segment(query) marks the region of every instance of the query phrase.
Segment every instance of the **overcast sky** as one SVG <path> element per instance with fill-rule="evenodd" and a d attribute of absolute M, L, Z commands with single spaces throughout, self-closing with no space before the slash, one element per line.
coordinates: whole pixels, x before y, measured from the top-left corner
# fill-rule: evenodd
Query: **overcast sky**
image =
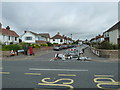
<path fill-rule="evenodd" d="M 38 33 L 50 33 L 51 36 L 55 35 L 58 31 L 59 32 L 63 35 L 64 34 L 68 36 L 70 36 L 70 34 L 73 34 L 73 38 L 76 39 L 80 39 L 84 40 L 86 39 L 90 39 L 95 36 L 99 34 L 101 34 L 115 24 L 118 20 L 118 3 L 116 2 L 106 2 L 108 3 L 102 2 L 83 2 L 85 3 L 79 2 L 74 3 L 72 2 L 56 2 L 58 3 L 52 2 L 28 2 L 5 2 L 3 3 L 2 4 L 2 23 L 4 28 L 9 25 L 11 28 L 12 29 L 16 31 L 19 35 L 22 35 L 25 30 L 29 30 Z"/>

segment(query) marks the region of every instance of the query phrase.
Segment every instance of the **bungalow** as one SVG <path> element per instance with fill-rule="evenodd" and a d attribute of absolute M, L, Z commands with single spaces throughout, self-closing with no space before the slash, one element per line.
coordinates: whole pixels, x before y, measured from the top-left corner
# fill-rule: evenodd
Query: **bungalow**
<path fill-rule="evenodd" d="M 50 39 L 51 44 L 52 43 L 56 43 L 61 44 L 65 43 L 65 39 L 64 41 L 65 37 L 63 36 L 61 36 L 59 32 L 54 36 Z"/>
<path fill-rule="evenodd" d="M 57 34 L 50 39 L 51 44 L 52 43 L 65 44 L 63 43 L 69 44 L 73 42 L 74 41 L 70 38 L 64 35 L 60 35 L 59 31 Z"/>
<path fill-rule="evenodd" d="M 109 29 L 103 33 L 105 40 L 109 41 L 111 43 L 116 44 L 120 44 L 120 21 L 114 25 Z"/>
<path fill-rule="evenodd" d="M 3 27 L 2 29 L 2 24 L 0 22 L 0 42 L 1 44 L 10 45 L 8 44 L 13 43 L 14 44 L 19 43 L 19 35 L 14 31 L 9 29 L 11 28 L 8 26 L 4 29 Z"/>
<path fill-rule="evenodd" d="M 21 35 L 20 39 L 21 37 L 22 42 L 29 43 L 39 43 L 37 44 L 45 43 L 49 42 L 50 38 L 50 37 L 49 33 L 40 33 L 38 34 L 31 31 L 24 31 L 24 33 L 25 34 Z"/>

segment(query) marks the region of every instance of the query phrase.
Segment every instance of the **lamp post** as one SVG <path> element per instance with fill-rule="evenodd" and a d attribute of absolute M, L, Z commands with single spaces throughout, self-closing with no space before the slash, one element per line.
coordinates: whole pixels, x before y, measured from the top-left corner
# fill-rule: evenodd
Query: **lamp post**
<path fill-rule="evenodd" d="M 78 43 L 78 48 L 77 46 L 78 50 L 78 59 L 76 60 L 80 60 L 80 53 L 81 55 L 80 51 L 81 53 L 80 48 L 80 43 Z"/>
<path fill-rule="evenodd" d="M 72 38 L 72 33 L 71 35 L 71 40 Z"/>

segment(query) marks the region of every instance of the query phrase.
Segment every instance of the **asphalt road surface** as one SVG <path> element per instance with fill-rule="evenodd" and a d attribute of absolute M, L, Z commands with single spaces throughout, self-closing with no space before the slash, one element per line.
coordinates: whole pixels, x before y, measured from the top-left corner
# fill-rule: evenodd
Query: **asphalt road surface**
<path fill-rule="evenodd" d="M 78 61 L 75 59 L 63 61 L 62 60 L 56 61 L 50 61 L 50 59 L 52 59 L 57 51 L 52 51 L 51 53 L 47 53 L 43 55 L 35 57 L 34 59 L 32 58 L 28 60 L 29 59 L 21 60 L 13 60 L 9 61 L 3 60 L 2 65 L 0 68 L 2 71 L 0 74 L 2 74 L 2 87 L 5 88 L 100 88 L 104 89 L 113 88 L 119 88 L 120 84 L 118 78 L 118 62 L 106 62 L 88 61 Z M 65 51 L 64 50 L 63 51 L 57 52 L 61 53 Z"/>

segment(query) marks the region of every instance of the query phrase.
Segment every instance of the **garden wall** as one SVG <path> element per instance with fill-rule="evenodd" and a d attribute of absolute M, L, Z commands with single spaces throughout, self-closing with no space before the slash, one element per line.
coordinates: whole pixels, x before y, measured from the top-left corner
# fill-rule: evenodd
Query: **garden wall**
<path fill-rule="evenodd" d="M 100 57 L 111 58 L 118 58 L 118 57 L 119 53 L 118 55 L 119 51 L 120 50 L 106 50 L 100 49 L 96 49 L 92 47 L 91 46 L 91 51 L 96 55 Z"/>
<path fill-rule="evenodd" d="M 53 50 L 53 47 L 42 47 L 40 48 L 33 48 L 34 53 L 35 53 L 48 50 Z M 10 51 L 1 51 L 1 54 L 0 55 L 3 57 L 10 56 Z M 19 53 L 19 55 L 22 54 L 24 53 Z M 29 49 L 28 52 L 29 54 Z"/>

